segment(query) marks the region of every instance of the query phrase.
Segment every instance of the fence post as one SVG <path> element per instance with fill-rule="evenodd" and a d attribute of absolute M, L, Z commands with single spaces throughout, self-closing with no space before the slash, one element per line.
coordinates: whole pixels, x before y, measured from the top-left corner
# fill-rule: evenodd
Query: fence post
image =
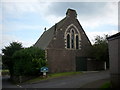
<path fill-rule="evenodd" d="M 106 71 L 106 60 L 104 63 L 104 68 Z"/>

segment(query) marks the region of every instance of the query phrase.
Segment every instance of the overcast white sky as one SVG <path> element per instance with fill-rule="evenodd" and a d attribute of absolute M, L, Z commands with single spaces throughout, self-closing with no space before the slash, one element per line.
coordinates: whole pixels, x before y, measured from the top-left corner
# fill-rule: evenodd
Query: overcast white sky
<path fill-rule="evenodd" d="M 45 26 L 48 29 L 53 25 L 65 17 L 67 9 L 69 8 L 74 9 L 76 10 L 78 15 L 78 19 L 91 42 L 94 38 L 94 36 L 99 35 L 107 34 L 111 35 L 117 33 L 118 31 L 118 0 L 105 0 L 102 2 L 103 0 L 83 0 L 75 0 L 71 2 L 66 0 L 59 0 L 62 1 L 67 1 L 65 2 L 61 2 L 54 0 L 51 2 L 47 0 L 22 0 L 16 1 L 18 0 L 2 0 L 2 2 L 0 2 L 0 13 L 1 11 L 0 18 L 0 36 L 2 36 L 2 39 L 0 43 L 0 49 L 4 47 L 5 46 L 9 45 L 9 43 L 13 41 L 17 41 L 22 43 L 24 47 L 28 47 L 34 44 L 38 39 L 44 31 Z M 95 2 L 95 1 L 99 1 L 99 2 Z"/>

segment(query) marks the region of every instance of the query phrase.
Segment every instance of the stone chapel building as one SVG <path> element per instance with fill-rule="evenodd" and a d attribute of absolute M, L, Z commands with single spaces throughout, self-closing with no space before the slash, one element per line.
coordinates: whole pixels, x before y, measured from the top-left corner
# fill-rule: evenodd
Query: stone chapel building
<path fill-rule="evenodd" d="M 75 71 L 79 71 L 88 70 L 87 61 L 85 61 L 89 59 L 88 52 L 92 45 L 81 25 L 77 18 L 77 14 L 75 10 L 71 9 L 68 9 L 66 13 L 66 17 L 64 18 L 60 21 L 54 25 L 49 29 L 45 31 L 44 32 L 35 44 L 34 46 L 42 49 L 45 50 L 46 54 L 46 58 L 48 65 L 49 71 L 52 72 L 58 72 Z"/>

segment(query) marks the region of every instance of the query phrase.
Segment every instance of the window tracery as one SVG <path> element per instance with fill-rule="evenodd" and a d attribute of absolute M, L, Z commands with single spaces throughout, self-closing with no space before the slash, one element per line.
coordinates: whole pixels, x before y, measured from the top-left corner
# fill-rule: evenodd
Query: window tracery
<path fill-rule="evenodd" d="M 80 43 L 81 39 L 79 30 L 77 28 L 74 24 L 72 24 L 68 26 L 65 32 L 65 36 L 64 34 L 65 37 L 64 37 L 67 42 L 65 42 L 65 48 L 68 49 L 80 49 Z"/>

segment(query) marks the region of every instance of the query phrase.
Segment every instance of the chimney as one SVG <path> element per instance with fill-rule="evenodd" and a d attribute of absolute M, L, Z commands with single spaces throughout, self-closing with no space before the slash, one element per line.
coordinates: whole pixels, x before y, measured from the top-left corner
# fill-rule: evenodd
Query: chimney
<path fill-rule="evenodd" d="M 57 23 L 55 23 L 54 28 L 54 35 L 56 35 L 57 29 Z"/>
<path fill-rule="evenodd" d="M 75 10 L 71 9 L 68 9 L 66 13 L 66 16 L 69 17 L 77 18 L 77 14 Z"/>

